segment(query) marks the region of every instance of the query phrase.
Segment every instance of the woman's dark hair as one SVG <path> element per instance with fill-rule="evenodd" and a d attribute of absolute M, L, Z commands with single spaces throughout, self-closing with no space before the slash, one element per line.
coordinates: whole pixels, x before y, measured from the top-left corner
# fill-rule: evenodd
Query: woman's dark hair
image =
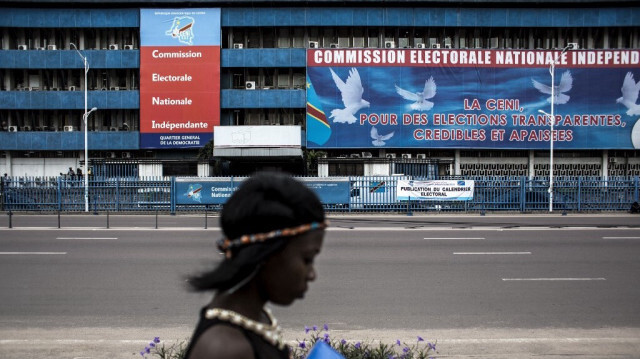
<path fill-rule="evenodd" d="M 275 230 L 293 227 L 307 223 L 324 221 L 324 210 L 317 196 L 307 186 L 285 174 L 273 172 L 262 172 L 244 181 L 224 205 L 221 213 L 220 224 L 225 237 L 229 239 L 235 239 L 246 234 L 266 233 Z M 291 237 L 271 239 L 261 243 L 246 245 L 233 250 L 231 259 L 226 259 L 214 270 L 190 278 L 189 282 L 193 290 L 198 291 L 216 290 L 223 291 L 228 290 L 253 274 L 261 263 L 285 246 Z"/>

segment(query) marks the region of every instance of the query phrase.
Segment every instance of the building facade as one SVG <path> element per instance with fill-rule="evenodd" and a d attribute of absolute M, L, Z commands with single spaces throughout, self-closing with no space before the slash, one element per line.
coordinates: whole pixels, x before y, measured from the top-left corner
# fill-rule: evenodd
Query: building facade
<path fill-rule="evenodd" d="M 548 176 L 551 156 L 549 134 L 555 139 L 554 172 L 564 176 L 640 176 L 640 155 L 633 138 L 639 113 L 615 99 L 624 95 L 625 73 L 640 81 L 640 7 L 634 1 L 594 2 L 578 5 L 571 2 L 489 2 L 361 1 L 323 2 L 219 1 L 111 2 L 107 8 L 99 1 L 4 1 L 0 21 L 0 171 L 13 176 L 55 176 L 72 168 L 85 168 L 85 143 L 88 147 L 89 166 L 96 175 L 153 176 L 245 175 L 262 168 L 325 176 L 404 174 L 422 176 Z M 364 104 L 346 117 L 335 111 L 350 108 L 341 85 L 349 87 L 357 77 L 361 92 L 357 97 Z M 555 62 L 556 97 L 552 102 L 534 83 L 550 82 L 550 59 Z M 550 133 L 548 115 L 553 103 L 557 112 L 570 118 Z M 511 70 L 524 78 L 507 89 L 497 83 L 510 79 Z M 613 98 L 599 107 L 595 103 L 599 92 Z M 576 99 L 578 91 L 585 91 L 583 103 Z M 408 100 L 419 91 L 423 99 Z M 426 98 L 429 86 L 434 94 Z M 528 115 L 517 120 L 518 112 Z"/>

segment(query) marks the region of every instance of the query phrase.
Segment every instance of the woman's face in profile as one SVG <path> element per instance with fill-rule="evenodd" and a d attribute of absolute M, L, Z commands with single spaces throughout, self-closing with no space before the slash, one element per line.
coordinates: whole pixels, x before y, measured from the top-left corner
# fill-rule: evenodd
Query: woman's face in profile
<path fill-rule="evenodd" d="M 314 267 L 314 262 L 315 258 L 320 252 L 322 246 L 325 230 L 314 230 L 298 237 L 290 239 L 288 243 L 283 250 L 269 258 L 260 274 L 262 286 L 262 292 L 267 298 L 262 298 L 278 305 L 290 305 L 294 300 L 303 298 L 308 288 L 308 282 L 315 280 L 316 274 Z"/>

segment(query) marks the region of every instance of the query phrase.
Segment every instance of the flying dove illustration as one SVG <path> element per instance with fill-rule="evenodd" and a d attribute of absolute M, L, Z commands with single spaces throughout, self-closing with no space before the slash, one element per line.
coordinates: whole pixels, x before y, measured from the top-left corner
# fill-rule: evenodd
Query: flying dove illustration
<path fill-rule="evenodd" d="M 377 130 L 375 126 L 372 128 L 370 133 L 373 140 L 372 143 L 375 146 L 381 146 L 385 145 L 385 141 L 390 139 L 394 135 L 394 131 L 389 133 L 385 135 L 379 135 Z"/>
<path fill-rule="evenodd" d="M 640 115 L 640 105 L 636 104 L 640 90 L 640 81 L 636 83 L 632 73 L 628 72 L 625 77 L 621 90 L 623 96 L 619 98 L 615 101 L 622 104 L 628 108 L 627 115 L 631 116 L 634 115 Z"/>
<path fill-rule="evenodd" d="M 429 110 L 433 107 L 434 103 L 427 100 L 436 95 L 436 84 L 432 76 L 427 80 L 425 81 L 425 85 L 423 91 L 414 93 L 401 88 L 396 85 L 395 87 L 398 94 L 405 99 L 411 101 L 415 101 L 409 106 L 413 110 L 420 111 L 424 111 Z"/>
<path fill-rule="evenodd" d="M 332 122 L 354 124 L 357 120 L 354 115 L 361 109 L 365 107 L 369 107 L 370 103 L 362 99 L 363 89 L 359 73 L 354 67 L 349 71 L 349 75 L 346 82 L 343 82 L 332 69 L 330 69 L 332 77 L 337 87 L 341 92 L 342 100 L 345 107 L 344 109 L 335 109 L 331 111 L 330 118 L 334 118 Z"/>
<path fill-rule="evenodd" d="M 570 72 L 571 71 L 566 71 L 562 74 L 559 85 L 554 87 L 554 104 L 565 104 L 569 101 L 570 97 L 563 92 L 571 91 L 573 79 Z M 533 79 L 532 80 L 533 86 L 541 92 L 541 93 L 551 95 L 551 87 L 543 84 Z M 551 96 L 546 100 L 551 103 Z"/>

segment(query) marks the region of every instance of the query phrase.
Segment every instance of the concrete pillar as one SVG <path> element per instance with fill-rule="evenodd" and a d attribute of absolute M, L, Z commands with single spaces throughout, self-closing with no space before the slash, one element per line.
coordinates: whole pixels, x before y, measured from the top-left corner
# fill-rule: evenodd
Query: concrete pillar
<path fill-rule="evenodd" d="M 608 165 L 609 161 L 608 150 L 603 150 L 602 155 L 602 171 L 601 175 L 605 181 L 608 177 Z"/>
<path fill-rule="evenodd" d="M 529 150 L 528 163 L 528 174 L 530 179 L 533 179 L 531 178 L 535 177 L 535 170 L 534 166 L 535 162 L 534 150 Z"/>
<path fill-rule="evenodd" d="M 11 151 L 5 151 L 5 171 L 9 177 L 13 176 L 12 166 L 12 162 Z"/>
<path fill-rule="evenodd" d="M 13 77 L 12 78 L 10 69 L 5 69 L 4 72 L 4 86 L 5 90 L 10 91 L 15 89 L 12 83 Z"/>
<path fill-rule="evenodd" d="M 460 153 L 461 153 L 460 149 L 456 149 L 454 153 L 454 167 L 453 169 L 454 173 L 452 173 L 456 176 L 457 176 L 461 175 L 460 164 Z"/>

